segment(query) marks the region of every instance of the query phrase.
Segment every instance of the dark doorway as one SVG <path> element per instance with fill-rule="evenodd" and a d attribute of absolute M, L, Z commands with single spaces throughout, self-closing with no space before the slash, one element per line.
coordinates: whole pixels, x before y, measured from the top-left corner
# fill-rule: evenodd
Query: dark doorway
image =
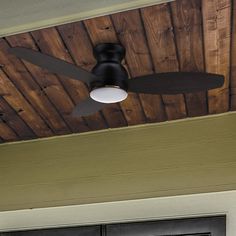
<path fill-rule="evenodd" d="M 212 217 L 200 218 L 188 219 L 166 220 L 148 222 L 136 223 L 121 224 L 107 225 L 106 230 L 106 234 L 110 236 L 194 236 L 226 236 L 226 216 L 219 216 L 217 217 Z"/>
<path fill-rule="evenodd" d="M 44 229 L 10 232 L 4 232 L 0 233 L 0 236 L 68 236 L 133 236 L 226 236 L 226 216 L 217 216 L 215 217 L 207 217 L 199 218 L 183 219 L 163 220 L 132 223 L 110 224 L 106 225 L 90 226 L 86 226 L 76 227 Z"/>

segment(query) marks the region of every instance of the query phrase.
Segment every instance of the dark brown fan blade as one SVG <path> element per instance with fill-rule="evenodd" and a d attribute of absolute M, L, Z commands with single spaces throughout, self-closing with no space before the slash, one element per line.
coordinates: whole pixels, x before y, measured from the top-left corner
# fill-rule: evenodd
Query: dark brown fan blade
<path fill-rule="evenodd" d="M 200 91 L 205 91 L 211 89 L 218 88 L 222 86 L 224 82 L 224 76 L 222 75 L 206 73 L 198 72 L 171 72 L 169 73 L 162 73 L 144 76 L 131 79 L 128 82 L 128 90 L 132 92 L 142 93 L 155 94 L 169 94 L 190 93 Z"/>
<path fill-rule="evenodd" d="M 15 47 L 13 48 L 9 48 L 8 51 L 18 57 L 29 62 L 39 66 L 50 71 L 51 72 L 67 76 L 73 79 L 75 79 L 84 82 L 88 84 L 99 79 L 98 77 L 87 71 L 72 64 L 57 58 L 44 54 L 41 53 L 37 51 L 26 48 L 20 47 Z"/>
<path fill-rule="evenodd" d="M 101 103 L 96 101 L 89 97 L 88 98 L 78 104 L 74 109 L 72 113 L 73 116 L 86 116 L 91 115 L 99 111 L 107 105 L 110 105 L 106 103 Z"/>

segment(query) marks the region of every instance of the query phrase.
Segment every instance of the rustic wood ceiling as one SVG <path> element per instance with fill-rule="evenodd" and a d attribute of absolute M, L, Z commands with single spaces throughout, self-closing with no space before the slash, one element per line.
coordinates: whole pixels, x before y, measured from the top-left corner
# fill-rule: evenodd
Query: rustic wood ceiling
<path fill-rule="evenodd" d="M 65 134 L 148 123 L 226 112 L 230 110 L 236 110 L 236 5 L 234 0 L 178 0 L 173 2 L 96 18 L 21 34 L 0 38 L 0 134 L 1 142 L 21 140 Z M 162 96 L 130 93 L 128 99 L 118 104 L 114 104 L 91 116 L 79 118 L 72 118 L 71 112 L 75 105 L 88 96 L 88 91 L 84 84 L 74 80 L 70 80 L 63 76 L 53 74 L 36 66 L 20 60 L 6 52 L 9 47 L 22 46 L 46 53 L 78 65 L 90 71 L 95 64 L 95 60 L 92 53 L 93 46 L 103 42 L 119 42 L 125 46 L 126 50 L 125 66 L 132 77 L 160 72 L 175 71 L 204 71 L 222 74 L 226 77 L 224 86 L 219 89 L 191 94 L 167 95 Z"/>

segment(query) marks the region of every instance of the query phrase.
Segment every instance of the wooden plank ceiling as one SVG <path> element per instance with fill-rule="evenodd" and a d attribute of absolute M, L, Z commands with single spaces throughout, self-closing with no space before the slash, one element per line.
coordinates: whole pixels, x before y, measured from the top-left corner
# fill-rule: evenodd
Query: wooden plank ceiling
<path fill-rule="evenodd" d="M 159 122 L 196 116 L 226 112 L 230 110 L 236 110 L 236 5 L 233 0 L 178 0 L 173 2 L 96 18 L 7 37 L 0 39 L 0 134 L 1 142 L 30 139 L 34 138 L 73 133 L 154 122 Z M 204 71 L 223 74 L 226 79 L 223 88 L 212 90 L 207 93 L 203 92 L 191 94 L 167 95 L 161 96 L 130 93 L 128 99 L 118 104 L 114 104 L 91 116 L 78 118 L 72 118 L 71 112 L 75 105 L 88 96 L 88 91 L 85 85 L 77 81 L 70 80 L 63 76 L 53 74 L 36 66 L 20 60 L 6 52 L 9 47 L 22 46 L 43 52 L 78 65 L 89 71 L 96 64 L 92 52 L 93 46 L 103 42 L 119 42 L 126 47 L 125 65 L 131 77 L 161 72 L 176 71 Z"/>

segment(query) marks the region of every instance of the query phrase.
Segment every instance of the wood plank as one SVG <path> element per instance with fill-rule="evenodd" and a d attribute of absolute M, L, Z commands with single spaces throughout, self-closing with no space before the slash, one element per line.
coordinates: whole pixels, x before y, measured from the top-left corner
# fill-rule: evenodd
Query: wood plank
<path fill-rule="evenodd" d="M 5 141 L 15 141 L 19 140 L 19 138 L 13 130 L 0 118 L 0 140 Z"/>
<path fill-rule="evenodd" d="M 167 4 L 163 4 L 154 6 L 141 9 L 141 13 L 145 28 L 148 42 L 153 61 L 155 72 L 167 72 L 178 71 L 179 67 L 174 39 L 173 28 L 169 8 Z M 178 95 L 163 95 L 163 101 L 165 105 L 167 116 L 169 120 L 182 118 L 186 117 L 186 112 L 184 96 L 180 94 Z"/>
<path fill-rule="evenodd" d="M 203 43 L 202 28 L 201 5 L 201 0 L 180 0 L 171 3 L 171 9 L 175 36 L 177 45 L 179 60 L 180 70 L 183 71 L 195 72 L 197 71 L 204 72 L 204 60 Z M 207 102 L 206 97 L 207 93 L 205 91 L 189 94 L 185 94 L 187 113 L 189 117 L 195 116 L 199 116 L 208 114 L 207 106 Z"/>
<path fill-rule="evenodd" d="M 114 14 L 111 16 L 113 21 L 114 26 L 118 35 L 119 40 L 126 49 L 126 60 L 129 70 L 131 76 L 136 77 L 144 75 L 153 74 L 153 67 L 150 55 L 144 33 L 144 31 L 139 12 L 138 10 L 135 10 L 126 12 Z M 160 95 L 155 95 L 139 94 L 143 108 L 146 116 L 147 122 L 151 122 L 162 121 L 166 120 L 166 115 L 165 110 L 162 99 Z"/>
<path fill-rule="evenodd" d="M 118 129 L 114 129 L 88 133 L 26 142 L 20 144 L 0 145 L 0 185 L 1 189 L 0 200 L 0 211 L 45 207 L 66 206 L 74 204 L 87 204 L 110 201 L 118 201 L 134 199 L 140 199 L 165 196 L 187 194 L 233 190 L 236 188 L 236 178 L 235 174 L 236 162 L 235 154 L 236 150 L 236 112 L 218 115 L 191 119 Z"/>
<path fill-rule="evenodd" d="M 64 25 L 57 27 L 70 53 L 77 65 L 89 71 L 96 65 L 96 61 L 93 55 L 93 48 L 91 44 L 90 40 L 84 27 L 82 22 L 78 22 Z M 113 128 L 117 127 L 126 126 L 127 124 L 122 111 L 119 104 L 111 104 L 102 110 L 102 111 L 107 122 L 109 127 Z"/>
<path fill-rule="evenodd" d="M 5 70 L 4 71 L 14 83 L 16 86 L 24 95 L 34 108 L 39 114 L 38 116 L 41 116 L 41 119 L 44 119 L 45 125 L 42 124 L 42 122 L 38 122 L 42 125 L 40 133 L 42 132 L 49 135 L 52 132 L 56 134 L 63 134 L 65 130 L 63 126 L 61 126 L 61 121 L 59 116 L 55 109 L 42 90 L 32 77 L 28 72 L 24 65 L 19 59 L 12 55 L 7 52 L 9 46 L 4 39 L 0 39 L 0 63 L 4 65 L 2 69 Z"/>
<path fill-rule="evenodd" d="M 233 9 L 232 14 L 233 14 L 232 23 L 232 30 L 231 47 L 231 73 L 230 84 L 231 92 L 230 90 L 231 100 L 231 105 L 230 109 L 232 110 L 236 110 L 236 4 L 234 0 L 232 5 Z"/>
<path fill-rule="evenodd" d="M 206 68 L 207 72 L 222 74 L 225 76 L 225 82 L 222 88 L 212 90 L 208 92 L 208 101 L 209 113 L 220 113 L 225 112 L 229 110 L 229 78 L 230 56 L 230 36 L 231 30 L 230 26 L 231 20 L 231 0 L 224 0 L 220 1 L 216 0 L 203 0 L 202 3 L 202 8 L 203 20 L 204 32 L 205 54 L 205 58 Z"/>
<path fill-rule="evenodd" d="M 56 57 L 69 62 L 73 63 L 72 57 L 70 56 L 69 52 L 65 46 L 65 45 L 57 31 L 55 27 L 32 32 L 32 35 L 41 51 L 45 53 Z M 85 85 L 79 81 L 73 80 L 68 78 L 64 76 L 58 75 L 63 85 L 75 104 L 77 104 L 89 96 L 88 91 Z M 99 112 L 95 114 L 84 118 L 90 129 L 94 130 L 108 128 L 103 118 Z"/>
<path fill-rule="evenodd" d="M 0 70 L 0 94 L 17 113 L 27 124 L 39 138 L 40 137 L 50 136 L 53 134 L 48 128 L 45 123 L 37 113 L 31 105 L 24 97 L 15 86 L 2 70 Z"/>
<path fill-rule="evenodd" d="M 43 90 L 54 106 L 60 115 L 61 117 L 61 122 L 60 122 L 65 134 L 67 133 L 88 131 L 89 130 L 87 126 L 82 119 L 76 119 L 71 116 L 71 113 L 74 107 L 74 105 L 70 97 L 69 97 L 61 83 L 55 75 L 39 67 L 25 61 L 22 61 L 28 70 L 34 77 L 37 82 Z M 38 50 L 32 37 L 29 33 L 20 34 L 15 36 L 10 36 L 6 38 L 6 39 L 12 47 L 20 46 L 33 49 Z"/>
<path fill-rule="evenodd" d="M 29 127 L 21 118 L 13 108 L 7 103 L 3 97 L 0 97 L 0 112 L 1 120 L 5 122 L 6 122 L 7 125 L 13 129 L 13 130 L 21 140 L 36 138 L 35 134 L 33 132 Z"/>
<path fill-rule="evenodd" d="M 89 35 L 91 40 L 94 46 L 95 45 L 101 43 L 117 43 L 118 39 L 113 25 L 110 17 L 108 16 L 102 16 L 104 17 L 100 17 L 93 19 L 85 20 L 84 23 Z M 145 122 L 145 116 L 143 112 L 141 104 L 137 95 L 137 94 L 133 93 L 129 93 L 129 94 L 128 98 L 120 103 L 121 109 L 122 109 L 128 124 L 131 125 L 140 124 Z"/>

